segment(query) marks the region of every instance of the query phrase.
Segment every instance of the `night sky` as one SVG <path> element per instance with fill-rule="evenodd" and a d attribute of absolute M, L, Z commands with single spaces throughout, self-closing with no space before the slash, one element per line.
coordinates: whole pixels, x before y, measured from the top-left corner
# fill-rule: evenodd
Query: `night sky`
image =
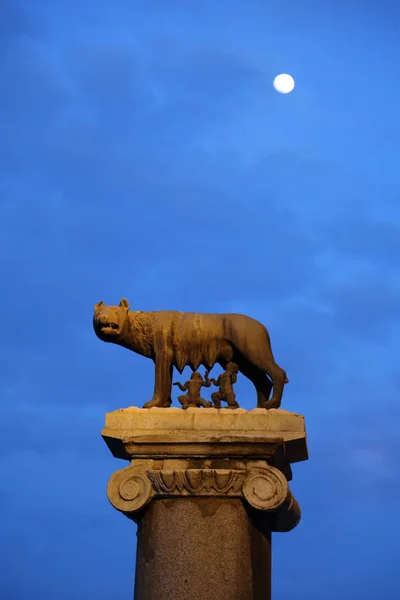
<path fill-rule="evenodd" d="M 100 342 L 91 328 L 94 303 L 116 304 L 125 296 L 134 310 L 172 309 L 205 312 L 240 312 L 258 319 L 268 327 L 276 360 L 288 373 L 282 408 L 306 415 L 310 461 L 294 465 L 292 489 L 303 511 L 302 522 L 293 532 L 274 535 L 273 600 L 396 600 L 400 597 L 399 426 L 400 241 L 399 8 L 394 0 L 286 0 L 141 0 L 0 0 L 0 181 L 1 315 L 0 595 L 3 600 L 102 600 L 132 598 L 136 526 L 110 506 L 105 492 L 109 475 L 128 464 L 113 458 L 100 436 L 106 412 L 149 401 L 153 390 L 153 363 L 122 348 Z M 240 375 L 236 398 L 245 409 L 256 405 L 254 387 Z M 271 84 L 281 71 L 292 74 L 297 83 L 293 94 L 280 95 Z"/>

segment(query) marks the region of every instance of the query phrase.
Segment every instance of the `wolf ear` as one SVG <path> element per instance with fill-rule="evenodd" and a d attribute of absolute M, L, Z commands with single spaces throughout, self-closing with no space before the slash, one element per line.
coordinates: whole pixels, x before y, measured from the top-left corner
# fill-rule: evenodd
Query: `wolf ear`
<path fill-rule="evenodd" d="M 104 302 L 102 301 L 101 301 L 94 306 L 94 310 L 95 312 L 100 308 L 103 306 L 104 306 Z"/>
<path fill-rule="evenodd" d="M 129 309 L 130 305 L 128 301 L 124 298 L 122 298 L 120 302 L 119 306 L 125 308 L 127 310 Z"/>

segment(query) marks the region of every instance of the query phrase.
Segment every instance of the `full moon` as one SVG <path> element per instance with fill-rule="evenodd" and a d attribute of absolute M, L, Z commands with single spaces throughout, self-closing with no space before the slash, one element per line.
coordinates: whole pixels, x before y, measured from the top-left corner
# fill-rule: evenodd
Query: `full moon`
<path fill-rule="evenodd" d="M 288 74 L 280 74 L 275 77 L 273 83 L 273 87 L 279 92 L 283 94 L 287 94 L 293 91 L 295 86 L 295 82 L 292 76 Z"/>

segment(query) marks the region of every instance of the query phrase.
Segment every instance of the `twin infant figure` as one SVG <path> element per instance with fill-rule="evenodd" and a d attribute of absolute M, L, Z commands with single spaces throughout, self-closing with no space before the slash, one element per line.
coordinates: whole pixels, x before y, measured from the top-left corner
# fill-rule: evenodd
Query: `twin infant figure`
<path fill-rule="evenodd" d="M 238 408 L 239 404 L 235 400 L 236 396 L 233 390 L 233 386 L 236 382 L 239 369 L 235 363 L 229 363 L 223 373 L 219 375 L 217 379 L 213 378 L 209 379 L 209 371 L 205 372 L 204 381 L 201 374 L 197 371 L 193 372 L 189 381 L 182 385 L 179 381 L 172 384 L 177 385 L 182 391 L 187 393 L 177 397 L 184 410 L 190 407 L 221 408 L 221 400 L 227 403 L 227 408 Z M 204 400 L 201 396 L 201 387 L 211 387 L 211 383 L 219 388 L 219 391 L 211 393 L 212 402 Z"/>

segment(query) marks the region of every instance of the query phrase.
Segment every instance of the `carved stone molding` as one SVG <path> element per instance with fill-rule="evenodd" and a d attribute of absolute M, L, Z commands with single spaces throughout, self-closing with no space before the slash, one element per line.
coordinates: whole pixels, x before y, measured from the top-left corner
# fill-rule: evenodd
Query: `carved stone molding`
<path fill-rule="evenodd" d="M 242 494 L 242 487 L 247 474 L 245 470 L 213 469 L 185 469 L 181 470 L 158 470 L 148 471 L 147 474 L 152 484 L 157 496 L 173 496 L 177 495 L 182 496 L 190 495 L 195 496 L 236 496 L 240 497 Z"/>
<path fill-rule="evenodd" d="M 241 498 L 260 514 L 269 515 L 272 531 L 288 531 L 297 525 L 300 518 L 300 509 L 289 488 L 286 477 L 276 468 L 266 464 L 262 467 L 251 467 L 247 469 L 175 468 L 165 468 L 155 469 L 151 461 L 131 465 L 114 473 L 109 480 L 107 491 L 110 502 L 117 509 L 133 519 L 153 498 L 193 497 Z"/>
<path fill-rule="evenodd" d="M 273 517 L 275 517 L 272 526 L 272 531 L 282 532 L 286 532 L 290 531 L 295 528 L 298 524 L 301 518 L 301 511 L 298 503 L 292 494 L 290 492 L 290 496 L 288 498 L 288 504 L 284 504 L 281 509 L 277 510 Z"/>
<path fill-rule="evenodd" d="M 128 515 L 138 512 L 148 504 L 154 495 L 154 492 L 150 481 L 142 467 L 130 466 L 126 468 L 115 472 L 109 479 L 107 490 L 107 494 L 110 502 L 116 509 Z"/>
<path fill-rule="evenodd" d="M 266 468 L 258 468 L 250 471 L 243 485 L 243 496 L 252 507 L 258 510 L 272 511 L 277 509 L 287 501 L 290 492 L 286 478 L 278 469 L 269 466 Z"/>

